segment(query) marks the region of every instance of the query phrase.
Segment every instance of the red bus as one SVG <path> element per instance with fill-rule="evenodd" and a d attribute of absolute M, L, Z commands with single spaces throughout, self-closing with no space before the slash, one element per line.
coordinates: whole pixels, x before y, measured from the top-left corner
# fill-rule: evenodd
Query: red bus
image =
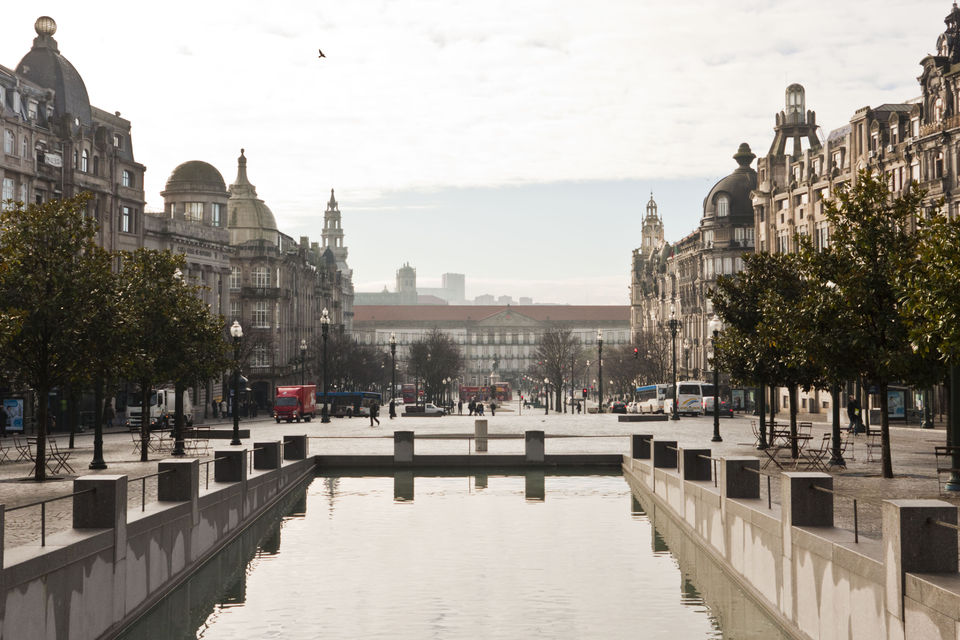
<path fill-rule="evenodd" d="M 491 386 L 486 385 L 482 386 L 460 386 L 460 399 L 465 402 L 478 399 L 489 402 L 491 394 Z M 496 399 L 502 402 L 509 402 L 513 400 L 512 389 L 509 382 L 498 382 L 493 385 L 496 395 Z"/>
<path fill-rule="evenodd" d="M 416 386 L 413 384 L 401 384 L 401 396 L 404 404 L 416 404 Z"/>

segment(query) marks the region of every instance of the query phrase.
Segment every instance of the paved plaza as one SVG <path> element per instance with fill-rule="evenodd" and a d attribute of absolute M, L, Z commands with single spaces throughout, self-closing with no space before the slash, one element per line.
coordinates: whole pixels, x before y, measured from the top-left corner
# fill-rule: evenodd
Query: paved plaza
<path fill-rule="evenodd" d="M 490 435 L 519 435 L 528 430 L 545 430 L 547 453 L 630 453 L 630 435 L 649 432 L 657 438 L 675 439 L 683 447 L 711 448 L 714 456 L 762 455 L 754 449 L 749 416 L 721 419 L 722 443 L 711 443 L 712 417 L 653 422 L 619 422 L 616 415 L 543 414 L 543 410 L 525 409 L 520 413 L 500 409 L 495 416 L 486 415 Z M 414 417 L 380 418 L 381 426 L 371 428 L 366 418 L 334 418 L 329 424 L 311 423 L 277 424 L 269 418 L 241 421 L 241 429 L 250 429 L 251 437 L 243 440 L 243 447 L 252 448 L 254 442 L 282 439 L 284 435 L 309 434 L 311 454 L 393 454 L 393 430 L 412 430 L 418 435 L 445 435 L 444 439 L 417 439 L 416 454 L 476 454 L 472 440 L 448 437 L 473 434 L 475 417 L 454 415 L 437 418 Z M 945 432 L 942 425 L 932 431 L 911 427 L 891 427 L 895 479 L 881 479 L 879 453 L 868 463 L 865 436 L 856 437 L 845 469 L 832 469 L 837 492 L 857 497 L 860 535 L 880 538 L 879 500 L 899 497 L 938 498 L 934 445 L 944 444 Z M 128 499 L 130 510 L 139 510 L 143 501 L 155 501 L 156 477 L 139 482 L 132 479 L 156 473 L 157 462 L 169 454 L 151 451 L 149 462 L 140 462 L 128 431 L 115 431 L 104 435 L 104 456 L 109 469 L 94 472 L 86 469 L 92 457 L 92 433 L 78 434 L 70 462 L 79 476 L 92 473 L 125 474 L 129 477 Z M 0 464 L 0 503 L 9 508 L 71 493 L 73 475 L 39 484 L 28 479 L 31 463 L 6 461 Z M 40 543 L 40 506 L 6 513 L 4 543 L 6 547 Z M 46 504 L 46 534 L 71 526 L 71 499 Z M 523 454 L 523 438 L 491 439 L 488 454 Z M 852 500 L 838 495 L 835 505 L 837 527 L 853 530 Z M 200 460 L 212 460 L 215 449 L 230 449 L 229 440 L 211 440 L 209 453 Z M 775 472 L 770 481 L 773 510 L 778 510 L 779 486 Z M 818 443 L 830 425 L 814 422 L 812 442 Z M 232 426 L 230 421 L 212 421 L 207 425 L 225 430 Z M 761 483 L 761 498 L 767 500 L 766 478 Z M 65 449 L 68 437 L 58 434 L 56 440 Z M 201 467 L 201 493 L 204 489 L 205 469 Z M 945 496 L 947 500 L 960 504 L 960 497 Z M 779 471 L 768 465 L 766 472 Z M 13 448 L 12 439 L 3 442 Z"/>

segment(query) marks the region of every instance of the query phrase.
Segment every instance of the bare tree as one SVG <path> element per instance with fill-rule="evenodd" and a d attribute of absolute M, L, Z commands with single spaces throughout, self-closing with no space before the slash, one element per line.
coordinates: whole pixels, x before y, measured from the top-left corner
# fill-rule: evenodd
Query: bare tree
<path fill-rule="evenodd" d="M 460 349 L 451 337 L 435 327 L 431 332 L 411 344 L 408 362 L 408 373 L 423 380 L 425 397 L 435 402 L 441 399 L 445 386 L 442 380 L 459 376 L 463 366 L 463 359 Z"/>
<path fill-rule="evenodd" d="M 572 380 L 571 373 L 577 370 L 578 361 L 582 361 L 582 351 L 579 339 L 573 337 L 571 330 L 559 327 L 553 327 L 546 330 L 536 352 L 536 357 L 538 361 L 536 375 L 543 374 L 539 379 L 547 378 L 555 393 L 556 401 L 555 407 L 558 411 L 562 406 L 563 390 L 565 380 Z"/>

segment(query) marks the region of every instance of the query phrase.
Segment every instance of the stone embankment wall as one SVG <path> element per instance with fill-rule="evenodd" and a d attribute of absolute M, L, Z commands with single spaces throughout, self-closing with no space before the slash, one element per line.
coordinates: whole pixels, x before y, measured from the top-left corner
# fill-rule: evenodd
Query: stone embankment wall
<path fill-rule="evenodd" d="M 852 532 L 833 527 L 832 475 L 821 473 L 784 473 L 781 482 L 781 507 L 760 499 L 759 459 L 750 457 L 710 459 L 710 449 L 684 450 L 673 442 L 655 441 L 649 436 L 634 436 L 632 455 L 624 458 L 623 472 L 633 491 L 656 507 L 658 518 L 666 513 L 789 635 L 797 638 L 840 639 L 960 639 L 960 584 L 957 530 L 944 525 L 957 524 L 957 507 L 941 500 L 888 500 L 882 505 L 882 540 L 860 537 L 856 543 Z"/>
<path fill-rule="evenodd" d="M 308 456 L 307 436 L 286 436 L 283 442 L 255 443 L 253 450 L 216 451 L 207 487 L 207 472 L 196 460 L 175 459 L 158 462 L 158 502 L 146 505 L 145 510 L 127 511 L 127 476 L 89 475 L 74 480 L 73 507 L 74 528 L 48 537 L 45 546 L 25 546 L 8 550 L 5 558 L 0 554 L 0 638 L 7 640 L 47 638 L 79 640 L 109 638 L 148 609 L 280 499 L 314 475 L 314 460 Z"/>

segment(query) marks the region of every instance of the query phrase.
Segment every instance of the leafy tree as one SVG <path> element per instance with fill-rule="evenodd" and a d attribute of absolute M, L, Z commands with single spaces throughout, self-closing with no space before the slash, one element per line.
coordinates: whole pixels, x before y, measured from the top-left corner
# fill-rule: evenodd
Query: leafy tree
<path fill-rule="evenodd" d="M 0 330 L 2 367 L 18 382 L 34 389 L 37 406 L 37 447 L 34 479 L 41 482 L 46 476 L 46 441 L 48 417 L 47 403 L 50 390 L 76 379 L 101 347 L 99 327 L 103 310 L 109 307 L 114 292 L 109 255 L 94 243 L 95 222 L 83 214 L 90 196 L 85 194 L 68 199 L 28 205 L 8 202 L 0 217 Z"/>
<path fill-rule="evenodd" d="M 830 246 L 825 251 L 835 263 L 835 287 L 838 293 L 837 310 L 847 336 L 849 349 L 845 350 L 851 365 L 876 387 L 880 401 L 883 478 L 893 477 L 890 445 L 887 389 L 890 382 L 900 380 L 915 382 L 926 381 L 936 372 L 929 367 L 929 361 L 915 350 L 910 338 L 908 319 L 901 301 L 907 296 L 904 274 L 908 274 L 915 263 L 918 252 L 918 236 L 910 232 L 911 222 L 920 218 L 923 192 L 913 187 L 894 197 L 881 177 L 862 170 L 855 184 L 836 187 L 833 198 L 826 201 L 824 211 L 833 228 Z"/>

